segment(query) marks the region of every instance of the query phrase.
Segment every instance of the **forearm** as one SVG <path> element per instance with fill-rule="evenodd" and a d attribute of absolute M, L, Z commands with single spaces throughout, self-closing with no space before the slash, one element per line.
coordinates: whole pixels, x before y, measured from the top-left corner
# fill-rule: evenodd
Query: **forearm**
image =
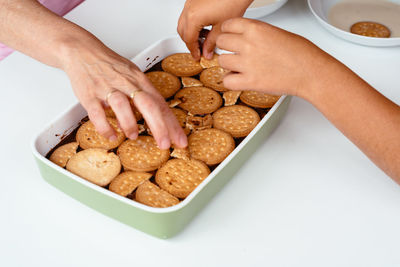
<path fill-rule="evenodd" d="M 339 62 L 327 55 L 325 55 L 316 73 L 318 73 L 317 81 L 311 87 L 310 94 L 303 96 L 314 105 L 346 136 L 355 144 L 378 166 L 398 183 L 400 184 L 400 107 L 385 97 L 360 78 L 349 69 Z"/>
<path fill-rule="evenodd" d="M 65 52 L 65 48 L 78 40 L 82 42 L 96 38 L 80 27 L 64 19 L 53 13 L 34 0 L 20 0 L 16 1 L 4 0 L 0 0 L 0 42 L 4 43 L 10 47 L 30 56 L 46 64 L 61 68 L 63 64 L 63 60 Z"/>

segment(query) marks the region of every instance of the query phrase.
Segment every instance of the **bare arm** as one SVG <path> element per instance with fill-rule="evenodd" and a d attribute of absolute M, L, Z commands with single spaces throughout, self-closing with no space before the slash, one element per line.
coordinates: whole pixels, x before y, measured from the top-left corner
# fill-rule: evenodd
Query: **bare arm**
<path fill-rule="evenodd" d="M 115 53 L 94 36 L 82 28 L 54 14 L 34 0 L 0 0 L 0 41 L 11 47 L 24 53 L 44 63 L 64 70 L 69 77 L 75 94 L 88 112 L 90 118 L 100 133 L 111 139 L 115 138 L 114 131 L 107 121 L 103 107 L 108 94 L 108 104 L 112 107 L 123 130 L 128 138 L 135 139 L 138 134 L 136 121 L 127 97 L 136 90 L 143 90 L 134 99 L 135 106 L 143 115 L 149 126 L 160 148 L 168 148 L 172 142 L 181 147 L 186 146 L 187 140 L 181 128 L 162 97 L 145 76 L 133 63 Z"/>
<path fill-rule="evenodd" d="M 236 53 L 229 55 L 220 55 L 219 60 L 220 66 L 236 72 L 225 76 L 224 85 L 228 88 L 235 90 L 257 90 L 278 95 L 287 94 L 299 96 L 309 101 L 315 106 L 345 135 L 355 144 L 378 166 L 400 185 L 400 107 L 382 95 L 345 66 L 310 42 L 302 37 L 262 22 L 252 20 L 237 18 L 225 22 L 222 26 L 222 33 L 217 40 L 217 47 Z"/>

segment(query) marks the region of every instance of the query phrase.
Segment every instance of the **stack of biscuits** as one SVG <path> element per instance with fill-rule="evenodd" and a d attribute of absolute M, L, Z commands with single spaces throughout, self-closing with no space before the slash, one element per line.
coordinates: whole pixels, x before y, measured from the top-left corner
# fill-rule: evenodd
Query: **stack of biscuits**
<path fill-rule="evenodd" d="M 186 198 L 210 173 L 212 169 L 224 160 L 235 148 L 256 126 L 262 117 L 275 103 L 280 97 L 252 91 L 229 91 L 223 84 L 223 78 L 227 71 L 219 66 L 217 53 L 211 60 L 201 58 L 200 62 L 196 61 L 187 53 L 177 53 L 169 56 L 162 61 L 159 70 L 152 69 L 145 74 L 170 105 L 171 110 L 188 136 L 188 147 L 184 149 L 174 148 L 167 150 L 160 150 L 141 116 L 135 111 L 139 126 L 140 134 L 136 140 L 128 140 L 120 128 L 112 110 L 106 110 L 109 122 L 118 135 L 116 141 L 110 141 L 99 134 L 90 120 L 82 123 L 75 135 L 72 142 L 58 146 L 52 152 L 49 158 L 52 162 L 93 183 L 106 188 L 115 193 L 149 206 L 162 208 L 175 205 Z"/>

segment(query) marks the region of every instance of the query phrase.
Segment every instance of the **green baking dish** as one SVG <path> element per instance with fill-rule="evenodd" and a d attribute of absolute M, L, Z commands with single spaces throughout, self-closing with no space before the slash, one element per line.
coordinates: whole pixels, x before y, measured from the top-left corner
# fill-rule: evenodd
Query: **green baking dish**
<path fill-rule="evenodd" d="M 32 150 L 41 174 L 46 181 L 55 187 L 86 205 L 108 216 L 151 235 L 161 238 L 168 238 L 174 236 L 186 226 L 192 219 L 231 178 L 246 160 L 265 140 L 271 132 L 275 129 L 287 110 L 291 97 L 283 96 L 274 106 L 255 128 L 219 166 L 183 201 L 177 205 L 167 208 L 153 208 L 115 194 L 106 189 L 91 183 L 73 174 L 49 161 L 45 156 L 50 150 L 60 142 L 60 138 L 72 132 L 87 113 L 79 103 L 74 105 L 51 123 L 42 131 L 36 135 L 32 143 Z M 188 52 L 185 46 L 179 37 L 175 36 L 157 42 L 136 56 L 133 60 L 141 70 L 146 71 L 165 57 L 173 53 Z"/>

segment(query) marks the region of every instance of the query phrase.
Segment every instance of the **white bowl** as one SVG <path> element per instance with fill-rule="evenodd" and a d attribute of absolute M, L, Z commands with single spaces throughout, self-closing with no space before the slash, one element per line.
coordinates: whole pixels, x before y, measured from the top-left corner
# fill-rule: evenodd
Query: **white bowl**
<path fill-rule="evenodd" d="M 255 19 L 263 17 L 274 12 L 283 6 L 287 1 L 288 0 L 276 0 L 275 2 L 258 7 L 249 7 L 246 11 L 243 17 Z"/>
<path fill-rule="evenodd" d="M 351 42 L 363 45 L 380 47 L 399 46 L 400 44 L 400 37 L 384 38 L 380 38 L 368 37 L 355 34 L 345 31 L 334 26 L 329 23 L 328 18 L 328 14 L 330 9 L 337 3 L 342 0 L 308 0 L 308 4 L 311 11 L 323 27 L 335 35 L 341 38 Z M 391 0 L 395 3 L 399 2 L 396 0 Z"/>

